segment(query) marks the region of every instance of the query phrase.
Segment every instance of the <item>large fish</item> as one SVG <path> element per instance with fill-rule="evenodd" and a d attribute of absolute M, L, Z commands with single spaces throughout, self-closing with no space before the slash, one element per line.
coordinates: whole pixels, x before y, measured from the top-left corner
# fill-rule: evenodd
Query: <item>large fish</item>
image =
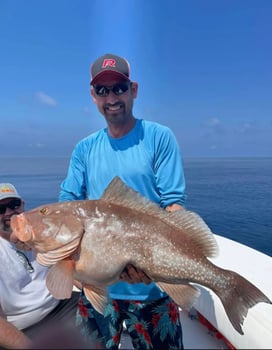
<path fill-rule="evenodd" d="M 257 287 L 235 272 L 218 267 L 207 258 L 218 254 L 218 247 L 213 234 L 203 220 L 196 213 L 186 210 L 167 212 L 125 185 L 117 176 L 110 184 L 100 200 L 84 200 L 55 203 L 39 207 L 12 217 L 11 222 L 13 233 L 19 240 L 31 246 L 37 253 L 37 259 L 40 263 L 51 267 L 47 277 L 47 287 L 56 298 L 70 298 L 74 280 L 81 281 L 87 297 L 98 311 L 102 313 L 107 297 L 107 286 L 119 281 L 119 276 L 127 264 L 131 264 L 145 272 L 160 288 L 168 293 L 181 307 L 189 309 L 199 295 L 199 291 L 193 283 L 206 286 L 218 295 L 233 326 L 242 335 L 242 326 L 249 309 L 259 302 L 272 303 Z"/>

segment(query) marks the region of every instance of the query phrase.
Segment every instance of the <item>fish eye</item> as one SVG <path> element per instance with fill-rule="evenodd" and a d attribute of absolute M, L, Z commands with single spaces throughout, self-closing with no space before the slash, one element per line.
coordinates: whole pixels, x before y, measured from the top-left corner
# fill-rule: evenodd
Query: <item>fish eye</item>
<path fill-rule="evenodd" d="M 49 209 L 46 207 L 45 207 L 41 209 L 40 212 L 42 215 L 46 215 L 48 213 Z"/>

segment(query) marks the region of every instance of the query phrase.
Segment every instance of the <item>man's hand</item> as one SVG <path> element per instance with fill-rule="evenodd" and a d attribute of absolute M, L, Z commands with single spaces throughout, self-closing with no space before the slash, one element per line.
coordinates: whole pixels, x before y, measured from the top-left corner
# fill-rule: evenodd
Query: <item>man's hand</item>
<path fill-rule="evenodd" d="M 176 203 L 169 205 L 164 209 L 167 211 L 171 211 L 169 212 L 180 210 L 184 210 L 184 208 L 180 205 Z"/>
<path fill-rule="evenodd" d="M 120 276 L 120 280 L 126 282 L 133 284 L 137 283 L 141 283 L 150 284 L 152 281 L 142 270 L 138 269 L 132 265 L 130 264 L 128 264 L 122 272 Z"/>

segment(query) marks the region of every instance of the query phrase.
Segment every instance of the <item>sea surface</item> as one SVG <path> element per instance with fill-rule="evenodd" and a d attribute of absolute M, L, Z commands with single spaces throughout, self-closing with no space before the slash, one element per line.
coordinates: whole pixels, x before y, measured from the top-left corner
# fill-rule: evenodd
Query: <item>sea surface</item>
<path fill-rule="evenodd" d="M 187 190 L 187 208 L 200 214 L 214 233 L 234 240 L 247 245 L 272 257 L 272 158 L 185 158 L 184 162 Z M 0 182 L 12 182 L 26 202 L 26 209 L 30 209 L 43 204 L 57 202 L 61 182 L 66 175 L 69 158 L 0 157 Z"/>

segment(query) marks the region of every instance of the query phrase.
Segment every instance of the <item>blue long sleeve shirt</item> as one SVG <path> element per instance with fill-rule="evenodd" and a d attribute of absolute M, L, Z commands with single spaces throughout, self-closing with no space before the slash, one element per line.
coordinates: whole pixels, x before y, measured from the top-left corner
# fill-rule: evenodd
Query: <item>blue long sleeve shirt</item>
<path fill-rule="evenodd" d="M 176 203 L 185 206 L 185 181 L 181 154 L 176 140 L 173 133 L 168 127 L 152 122 L 136 118 L 136 123 L 131 131 L 121 138 L 112 138 L 108 133 L 107 128 L 99 130 L 80 141 L 73 150 L 67 175 L 62 183 L 59 197 L 60 201 L 88 199 L 99 199 L 113 178 L 118 175 L 126 184 L 163 208 L 171 204 Z M 110 297 L 114 299 L 143 300 L 155 300 L 166 295 L 153 283 L 147 285 L 143 283 L 131 284 L 124 282 L 119 282 L 109 287 Z"/>

